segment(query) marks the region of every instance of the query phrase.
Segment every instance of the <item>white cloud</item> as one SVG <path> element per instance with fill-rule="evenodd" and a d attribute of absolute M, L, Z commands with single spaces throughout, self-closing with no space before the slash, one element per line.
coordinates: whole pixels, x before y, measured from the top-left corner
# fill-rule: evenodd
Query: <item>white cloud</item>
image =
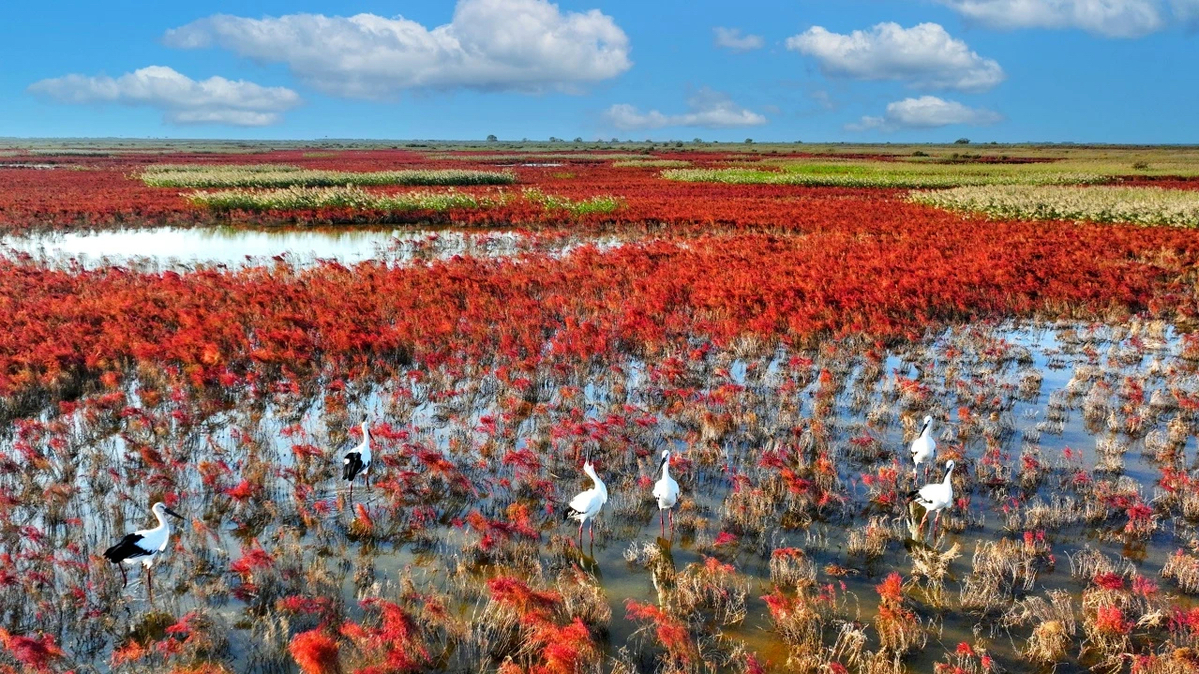
<path fill-rule="evenodd" d="M 765 43 L 764 38 L 757 35 L 743 34 L 739 28 L 714 27 L 715 42 L 718 47 L 726 48 L 738 52 L 750 51 L 762 48 Z"/>
<path fill-rule="evenodd" d="M 628 38 L 612 18 L 596 10 L 564 13 L 546 0 L 458 0 L 451 22 L 431 29 L 403 17 L 387 18 L 367 13 L 348 17 L 301 14 L 255 19 L 217 14 L 165 32 L 165 44 L 181 48 L 221 47 L 257 61 L 285 63 L 299 78 L 325 93 L 354 98 L 387 100 L 406 88 L 466 88 L 532 91 L 548 90 L 577 91 L 580 86 L 616 77 L 631 67 Z"/>
<path fill-rule="evenodd" d="M 605 119 L 612 126 L 621 130 L 651 129 L 680 126 L 715 128 L 754 126 L 765 124 L 767 120 L 763 115 L 738 106 L 725 94 L 704 87 L 690 97 L 687 102 L 689 111 L 681 114 L 669 115 L 653 110 L 643 113 L 631 104 L 615 104 L 604 112 Z"/>
<path fill-rule="evenodd" d="M 1171 0 L 1171 4 L 1174 16 L 1180 21 L 1192 27 L 1199 27 L 1199 0 Z"/>
<path fill-rule="evenodd" d="M 822 109 L 830 111 L 835 109 L 837 105 L 832 96 L 827 90 L 820 89 L 812 92 L 811 97 Z"/>
<path fill-rule="evenodd" d="M 993 88 L 1007 77 L 996 60 L 981 57 L 962 41 L 953 38 L 937 23 L 923 23 L 907 29 L 895 23 L 880 23 L 868 31 L 856 30 L 848 35 L 833 33 L 819 25 L 786 40 L 787 48 L 818 59 L 825 75 L 868 80 L 891 80 L 908 82 L 913 87 L 970 91 L 983 91 Z"/>
<path fill-rule="evenodd" d="M 112 103 L 149 106 L 163 110 L 166 121 L 179 124 L 212 123 L 245 126 L 264 126 L 280 121 L 281 113 L 298 105 L 302 101 L 297 93 L 284 87 L 264 87 L 251 82 L 213 77 L 198 82 L 166 66 L 151 66 L 114 78 L 106 76 L 91 77 L 75 74 L 39 81 L 27 87 L 30 92 L 42 98 L 69 104 Z"/>
<path fill-rule="evenodd" d="M 1004 29 L 1031 28 L 1076 28 L 1095 34 L 1109 37 L 1130 38 L 1140 37 L 1164 28 L 1162 0 L 938 0 L 943 4 L 969 19 L 990 27 Z M 1171 0 L 1176 15 L 1185 20 L 1186 4 L 1194 4 L 1194 0 Z"/>
<path fill-rule="evenodd" d="M 888 104 L 883 117 L 864 116 L 860 122 L 847 125 L 846 130 L 859 131 L 874 129 L 889 130 L 919 128 L 931 128 L 963 124 L 975 126 L 990 125 L 1003 120 L 1002 116 L 990 110 L 969 107 L 955 101 L 948 101 L 932 96 L 924 96 L 917 98 L 910 98 Z"/>

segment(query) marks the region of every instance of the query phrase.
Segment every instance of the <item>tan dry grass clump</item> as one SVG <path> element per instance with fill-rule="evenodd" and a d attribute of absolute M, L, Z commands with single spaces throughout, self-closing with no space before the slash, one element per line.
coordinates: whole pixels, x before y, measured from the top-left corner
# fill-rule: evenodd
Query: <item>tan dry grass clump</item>
<path fill-rule="evenodd" d="M 1168 558 L 1163 567 L 1161 573 L 1162 577 L 1171 580 L 1184 592 L 1190 594 L 1199 594 L 1199 558 L 1185 553 L 1180 549 Z"/>
<path fill-rule="evenodd" d="M 976 212 L 997 219 L 1065 220 L 1193 227 L 1199 226 L 1199 193 L 1191 190 L 1171 190 L 1149 187 L 1087 187 L 1008 185 L 988 185 L 912 193 L 910 198 L 914 201 L 950 210 Z"/>
<path fill-rule="evenodd" d="M 1033 630 L 1020 654 L 1034 664 L 1051 665 L 1065 660 L 1077 631 L 1077 623 L 1072 600 L 1068 592 L 1060 590 L 1049 591 L 1049 600 L 1038 596 L 1019 601 L 1008 610 L 1003 619 L 1004 625 L 1033 625 Z"/>

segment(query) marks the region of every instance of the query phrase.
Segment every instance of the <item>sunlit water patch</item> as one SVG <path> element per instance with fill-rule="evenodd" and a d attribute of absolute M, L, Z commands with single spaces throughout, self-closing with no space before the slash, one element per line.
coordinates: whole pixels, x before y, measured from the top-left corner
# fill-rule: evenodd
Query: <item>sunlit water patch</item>
<path fill-rule="evenodd" d="M 247 266 L 283 261 L 302 266 L 326 259 L 348 264 L 371 260 L 402 263 L 420 259 L 443 259 L 458 255 L 505 257 L 535 250 L 563 254 L 586 241 L 605 247 L 619 244 L 615 239 L 587 240 L 576 237 L 561 237 L 545 240 L 514 231 L 465 232 L 460 230 L 327 228 L 264 231 L 235 228 L 165 228 L 86 232 L 60 232 L 0 237 L 0 251 L 28 255 L 49 265 L 74 261 L 88 268 L 113 264 L 170 267 L 205 265 Z"/>

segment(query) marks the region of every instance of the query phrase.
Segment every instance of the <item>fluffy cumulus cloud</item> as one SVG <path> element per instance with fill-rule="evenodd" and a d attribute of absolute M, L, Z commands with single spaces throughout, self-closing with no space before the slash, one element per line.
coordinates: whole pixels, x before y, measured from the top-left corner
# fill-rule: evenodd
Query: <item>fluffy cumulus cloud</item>
<path fill-rule="evenodd" d="M 1165 24 L 1163 0 L 938 0 L 966 18 L 990 27 L 1006 29 L 1027 28 L 1077 28 L 1097 35 L 1125 38 L 1138 37 L 1160 30 Z M 1185 4 L 1191 0 L 1171 0 L 1176 5 Z"/>
<path fill-rule="evenodd" d="M 75 74 L 40 81 L 30 85 L 29 91 L 43 99 L 73 104 L 114 103 L 149 106 L 163 110 L 166 121 L 182 124 L 212 123 L 245 126 L 264 126 L 280 121 L 281 113 L 298 105 L 302 101 L 297 93 L 284 87 L 265 87 L 248 81 L 235 81 L 217 77 L 196 81 L 168 67 L 151 66 L 114 78 L 106 76 L 92 77 Z"/>
<path fill-rule="evenodd" d="M 741 30 L 736 28 L 714 27 L 715 42 L 717 46 L 737 52 L 744 52 L 762 48 L 765 43 L 763 36 L 748 34 L 743 34 Z"/>
<path fill-rule="evenodd" d="M 993 124 L 1002 121 L 1003 117 L 994 111 L 978 108 L 972 108 L 955 101 L 948 101 L 932 96 L 924 96 L 917 98 L 910 98 L 888 104 L 883 117 L 865 116 L 860 122 L 846 126 L 848 130 L 860 131 L 872 129 L 885 130 L 931 128 L 955 125 L 967 125 L 980 126 Z"/>
<path fill-rule="evenodd" d="M 217 14 L 166 32 L 164 40 L 168 46 L 193 49 L 217 46 L 260 62 L 284 62 L 303 82 L 332 95 L 365 99 L 387 99 L 408 88 L 443 89 L 465 87 L 488 90 L 544 91 L 548 90 L 578 91 L 582 86 L 617 76 L 631 68 L 629 39 L 613 19 L 597 10 L 566 13 L 545 0 L 458 0 L 451 22 L 431 29 L 402 17 L 388 18 L 368 13 L 347 17 L 301 14 L 255 19 Z"/>
<path fill-rule="evenodd" d="M 615 104 L 605 111 L 604 118 L 611 126 L 621 130 L 655 129 L 666 127 L 683 127 L 724 128 L 755 126 L 764 124 L 768 121 L 764 116 L 735 104 L 726 94 L 703 87 L 687 100 L 689 112 L 670 115 L 654 110 L 642 112 L 634 106 L 627 104 Z"/>
<path fill-rule="evenodd" d="M 827 76 L 871 80 L 905 81 L 914 87 L 933 89 L 952 89 L 975 92 L 991 89 L 1005 79 L 1005 72 L 995 60 L 983 57 L 970 49 L 966 43 L 951 36 L 937 23 L 923 23 L 907 29 L 895 23 L 881 23 L 868 30 L 855 30 L 849 35 L 833 33 L 819 25 L 787 39 L 785 47 L 816 59 Z"/>

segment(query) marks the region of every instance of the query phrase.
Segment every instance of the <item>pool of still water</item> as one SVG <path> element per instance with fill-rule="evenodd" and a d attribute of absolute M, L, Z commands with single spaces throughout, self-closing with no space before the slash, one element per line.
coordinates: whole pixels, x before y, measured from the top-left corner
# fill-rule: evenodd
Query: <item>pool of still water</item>
<path fill-rule="evenodd" d="M 474 231 L 420 228 L 369 228 L 323 227 L 259 230 L 236 227 L 202 228 L 162 227 L 88 232 L 56 232 L 0 236 L 0 253 L 26 255 L 50 265 L 75 262 L 87 268 L 114 265 L 147 265 L 158 268 L 216 265 L 239 267 L 274 263 L 280 260 L 304 267 L 325 259 L 348 265 L 369 260 L 404 263 L 419 259 L 443 259 L 458 255 L 489 257 L 515 256 L 532 248 L 561 255 L 584 241 L 566 236 L 548 243 L 536 242 L 523 232 L 499 230 Z M 613 239 L 590 241 L 601 246 L 616 245 Z"/>

